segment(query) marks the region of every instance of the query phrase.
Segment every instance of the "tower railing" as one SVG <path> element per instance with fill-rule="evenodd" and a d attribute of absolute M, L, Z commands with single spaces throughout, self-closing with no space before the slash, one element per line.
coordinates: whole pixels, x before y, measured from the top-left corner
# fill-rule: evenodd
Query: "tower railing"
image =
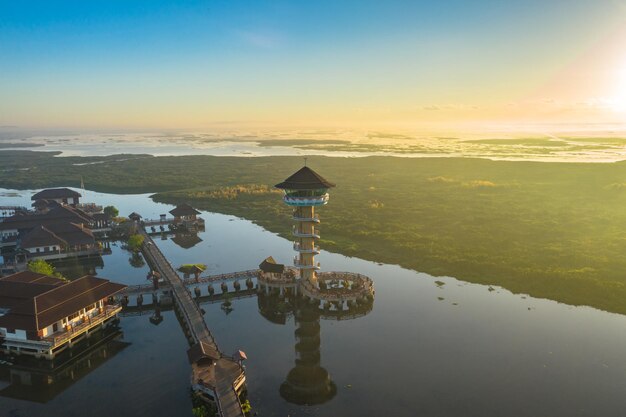
<path fill-rule="evenodd" d="M 303 222 L 309 222 L 320 223 L 320 219 L 318 215 L 317 214 L 312 217 L 300 217 L 296 214 L 295 213 L 292 217 L 292 218 L 294 221 Z"/>
<path fill-rule="evenodd" d="M 294 266 L 299 269 L 310 269 L 319 270 L 320 268 L 320 264 L 319 262 L 311 264 L 303 264 L 299 257 L 297 256 L 293 258 L 294 264 Z"/>
<path fill-rule="evenodd" d="M 320 237 L 319 231 L 317 229 L 313 229 L 312 233 L 308 233 L 300 231 L 294 224 L 292 231 L 293 236 L 298 237 L 303 237 L 314 238 L 319 239 Z"/>
<path fill-rule="evenodd" d="M 320 196 L 312 196 L 300 197 L 296 196 L 284 195 L 283 199 L 286 204 L 293 206 L 315 206 L 324 205 L 328 203 L 329 198 L 329 194 L 326 193 Z"/>
<path fill-rule="evenodd" d="M 314 246 L 311 248 L 303 248 L 298 242 L 294 242 L 293 247 L 294 250 L 299 252 L 302 253 L 310 253 L 319 254 L 320 250 L 320 246 Z"/>

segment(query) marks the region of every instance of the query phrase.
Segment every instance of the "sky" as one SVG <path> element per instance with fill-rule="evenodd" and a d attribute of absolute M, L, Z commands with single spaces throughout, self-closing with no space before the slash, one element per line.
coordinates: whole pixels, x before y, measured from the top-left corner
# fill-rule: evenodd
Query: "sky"
<path fill-rule="evenodd" d="M 626 123 L 626 2 L 619 0 L 480 0 L 402 1 L 386 0 L 296 1 L 211 0 L 201 1 L 127 0 L 54 1 L 0 0 L 0 126 L 67 128 L 161 128 L 206 129 L 217 127 L 260 126 L 357 127 L 381 125 L 410 126 L 431 123 L 477 123 L 497 121 L 568 123 Z"/>

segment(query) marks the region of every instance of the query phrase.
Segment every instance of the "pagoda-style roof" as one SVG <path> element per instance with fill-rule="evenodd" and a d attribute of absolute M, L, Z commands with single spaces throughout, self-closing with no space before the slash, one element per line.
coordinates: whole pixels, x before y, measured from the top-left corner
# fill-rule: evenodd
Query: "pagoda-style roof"
<path fill-rule="evenodd" d="M 263 261 L 259 266 L 259 267 L 263 272 L 276 273 L 283 273 L 285 268 L 286 267 L 282 264 L 278 264 L 271 256 L 263 260 Z"/>
<path fill-rule="evenodd" d="M 53 189 L 46 189 L 34 194 L 30 199 L 34 201 L 42 199 L 59 199 L 66 198 L 81 197 L 81 194 L 77 192 L 67 188 L 57 188 Z"/>
<path fill-rule="evenodd" d="M 176 217 L 193 215 L 197 215 L 201 213 L 188 204 L 182 204 L 175 207 L 177 208 L 172 209 L 169 213 Z"/>
<path fill-rule="evenodd" d="M 307 166 L 304 166 L 299 170 L 284 181 L 275 185 L 276 188 L 294 190 L 322 189 L 335 187 L 335 184 L 328 181 Z"/>
<path fill-rule="evenodd" d="M 133 212 L 127 217 L 132 220 L 137 220 L 137 221 L 141 219 L 142 217 L 141 215 L 135 212 Z"/>

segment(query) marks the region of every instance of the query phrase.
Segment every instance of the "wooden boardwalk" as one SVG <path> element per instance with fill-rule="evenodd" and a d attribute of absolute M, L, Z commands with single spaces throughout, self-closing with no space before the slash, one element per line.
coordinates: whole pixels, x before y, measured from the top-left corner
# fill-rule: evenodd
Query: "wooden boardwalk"
<path fill-rule="evenodd" d="M 201 276 L 196 281 L 195 277 L 183 278 L 182 281 L 185 286 L 189 286 L 214 283 L 256 278 L 258 276 L 259 270 L 255 268 L 254 270 L 250 270 L 233 273 L 220 274 Z M 122 291 L 119 295 L 129 295 L 149 294 L 154 292 L 154 285 L 151 283 L 129 286 Z M 170 284 L 168 279 L 167 281 L 159 284 L 159 289 L 170 289 Z"/>
<path fill-rule="evenodd" d="M 180 313 L 195 344 L 205 343 L 211 346 L 215 351 L 220 352 L 218 347 L 204 320 L 201 310 L 186 287 L 184 282 L 145 230 L 140 228 L 140 232 L 145 238 L 142 250 L 144 256 L 149 265 L 160 274 L 169 284 L 176 304 L 179 308 Z M 219 414 L 223 417 L 238 416 L 245 416 L 235 388 L 245 381 L 245 374 L 240 363 L 229 357 L 220 353 L 220 358 L 214 362 L 214 381 L 202 381 L 215 387 L 216 400 Z M 192 377 L 192 384 L 198 384 L 195 373 Z"/>

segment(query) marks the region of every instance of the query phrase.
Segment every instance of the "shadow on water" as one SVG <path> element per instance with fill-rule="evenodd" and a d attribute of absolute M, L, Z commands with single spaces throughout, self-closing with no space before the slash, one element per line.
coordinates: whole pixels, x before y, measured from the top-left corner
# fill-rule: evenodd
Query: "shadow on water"
<path fill-rule="evenodd" d="M 131 344 L 121 340 L 123 335 L 118 326 L 95 333 L 90 338 L 83 341 L 72 349 L 63 352 L 53 360 L 49 361 L 26 357 L 4 358 L 5 362 L 12 362 L 11 366 L 6 363 L 0 366 L 0 379 L 10 383 L 7 387 L 0 390 L 0 396 L 10 398 L 40 403 L 47 403 L 88 375 Z"/>
<path fill-rule="evenodd" d="M 339 320 L 351 319 L 369 313 L 373 306 L 373 300 L 360 304 L 356 304 L 348 310 L 332 310 L 328 304 L 326 308 L 320 309 L 320 302 L 316 300 L 310 300 L 293 294 L 289 289 L 285 288 L 282 295 L 276 288 L 268 294 L 260 290 L 257 296 L 259 313 L 272 324 L 286 325 L 288 317 L 293 317 L 296 328 L 295 333 L 295 365 L 288 373 L 285 380 L 280 386 L 279 390 L 282 398 L 290 403 L 298 405 L 317 405 L 325 403 L 333 399 L 337 393 L 337 387 L 330 374 L 321 364 L 321 332 L 320 319 Z"/>

